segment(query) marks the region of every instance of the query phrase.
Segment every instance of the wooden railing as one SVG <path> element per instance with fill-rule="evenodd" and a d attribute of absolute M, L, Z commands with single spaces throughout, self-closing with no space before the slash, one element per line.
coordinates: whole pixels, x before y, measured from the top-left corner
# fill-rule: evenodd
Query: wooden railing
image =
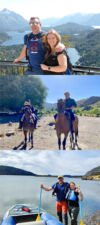
<path fill-rule="evenodd" d="M 27 61 L 23 62 L 22 61 L 18 63 L 14 64 L 16 63 L 13 63 L 13 61 L 0 61 L 0 75 L 10 75 L 8 74 L 16 75 L 24 75 L 26 70 L 27 70 L 28 65 Z"/>
<path fill-rule="evenodd" d="M 95 67 L 81 66 L 75 66 L 77 65 L 73 66 L 73 74 L 78 75 L 76 74 L 80 75 L 78 74 L 82 75 L 80 74 L 85 75 L 100 75 L 100 67 Z"/>
<path fill-rule="evenodd" d="M 18 63 L 14 64 L 16 63 L 13 63 L 13 61 L 0 61 L 0 75 L 6 75 L 10 74 L 15 75 L 24 75 L 26 70 L 27 70 L 28 64 L 28 62 L 27 61 L 23 62 L 22 61 Z M 100 67 L 95 67 L 81 66 L 73 65 L 73 70 L 72 74 L 75 75 L 100 75 Z"/>

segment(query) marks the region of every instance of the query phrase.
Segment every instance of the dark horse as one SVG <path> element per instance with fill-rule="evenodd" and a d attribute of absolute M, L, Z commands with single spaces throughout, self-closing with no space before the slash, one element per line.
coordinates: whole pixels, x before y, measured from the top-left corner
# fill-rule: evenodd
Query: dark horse
<path fill-rule="evenodd" d="M 31 148 L 33 148 L 33 139 L 34 125 L 34 120 L 32 116 L 32 113 L 30 109 L 28 109 L 25 111 L 23 123 L 22 125 L 24 134 L 25 142 L 24 148 L 26 149 L 27 147 L 27 135 L 29 132 L 29 143 L 31 140 Z"/>
<path fill-rule="evenodd" d="M 59 151 L 61 148 L 61 134 L 64 134 L 64 139 L 62 143 L 63 145 L 63 150 L 67 149 L 66 148 L 66 142 L 68 134 L 71 130 L 70 129 L 70 114 L 69 112 L 65 114 L 64 112 L 65 108 L 65 104 L 63 99 L 59 99 L 57 105 L 58 110 L 58 114 L 56 119 L 55 126 L 58 139 L 58 141 Z M 79 118 L 75 118 L 75 122 L 73 123 L 73 127 L 75 134 L 75 143 L 77 143 L 78 127 L 78 123 L 77 125 L 78 119 Z M 72 146 L 74 141 L 74 136 L 72 133 L 70 136 L 71 148 L 74 146 Z"/>

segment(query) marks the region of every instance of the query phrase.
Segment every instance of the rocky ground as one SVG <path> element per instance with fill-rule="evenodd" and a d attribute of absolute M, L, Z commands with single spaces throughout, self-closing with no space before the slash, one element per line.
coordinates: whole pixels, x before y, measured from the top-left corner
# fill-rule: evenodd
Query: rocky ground
<path fill-rule="evenodd" d="M 100 134 L 100 118 L 88 117 L 79 117 L 79 131 L 78 144 L 79 150 L 100 150 L 100 140 L 99 142 Z M 51 116 L 45 117 L 47 116 L 44 116 L 38 121 L 37 128 L 34 132 L 34 148 L 31 150 L 58 150 L 57 138 L 56 134 L 55 125 L 49 125 L 49 123 L 53 121 L 53 117 Z M 24 143 L 24 138 L 23 131 L 18 129 L 18 123 L 8 123 L 4 124 L 0 124 L 0 150 L 10 150 L 14 149 L 18 150 L 23 149 Z M 69 136 L 67 140 L 66 150 L 67 150 L 71 149 L 70 148 Z M 30 145 L 29 143 L 27 149 L 30 149 Z"/>
<path fill-rule="evenodd" d="M 100 211 L 97 211 L 97 212 L 91 215 L 89 219 L 87 219 L 87 222 L 83 224 L 86 225 L 100 225 Z"/>

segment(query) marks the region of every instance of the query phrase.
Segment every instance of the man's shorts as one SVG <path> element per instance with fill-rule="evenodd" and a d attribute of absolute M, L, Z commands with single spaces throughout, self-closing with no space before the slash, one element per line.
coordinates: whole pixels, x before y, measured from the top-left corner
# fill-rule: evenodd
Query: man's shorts
<path fill-rule="evenodd" d="M 56 212 L 63 212 L 61 213 L 66 214 L 67 212 L 67 203 L 65 201 L 59 202 L 56 201 Z"/>

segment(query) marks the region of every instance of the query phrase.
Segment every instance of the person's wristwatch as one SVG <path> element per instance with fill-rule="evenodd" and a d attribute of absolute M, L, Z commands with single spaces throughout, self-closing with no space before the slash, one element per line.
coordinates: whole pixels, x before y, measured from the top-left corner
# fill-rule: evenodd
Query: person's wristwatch
<path fill-rule="evenodd" d="M 48 67 L 48 71 L 50 71 L 51 67 L 49 65 Z"/>

